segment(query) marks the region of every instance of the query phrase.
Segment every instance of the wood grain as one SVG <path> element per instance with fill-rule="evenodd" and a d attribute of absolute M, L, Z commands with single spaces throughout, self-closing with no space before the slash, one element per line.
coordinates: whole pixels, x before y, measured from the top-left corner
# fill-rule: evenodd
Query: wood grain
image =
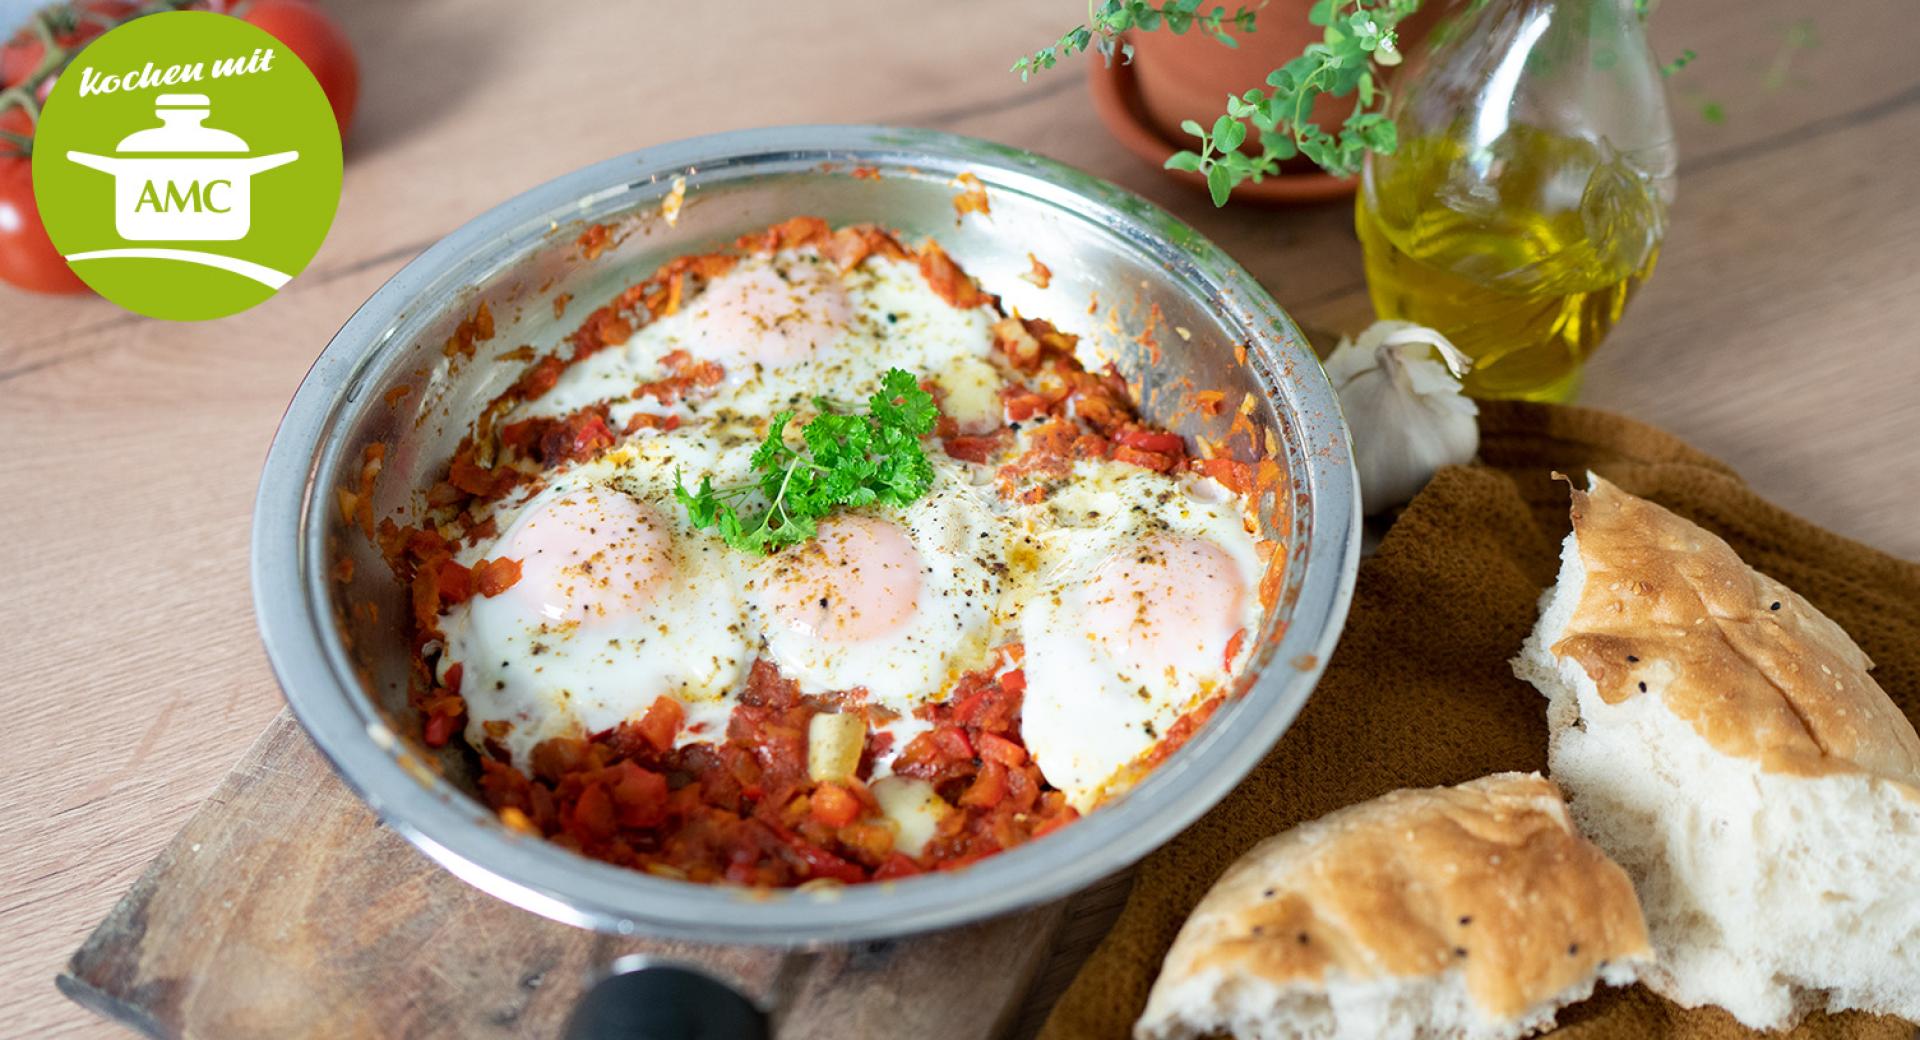
<path fill-rule="evenodd" d="M 311 359 L 356 305 L 417 250 L 508 195 L 600 158 L 691 134 L 772 123 L 870 120 L 942 128 L 1029 147 L 1102 175 L 1163 204 L 1232 251 L 1303 321 L 1350 329 L 1368 315 L 1348 208 L 1214 211 L 1120 150 L 1089 116 L 1080 69 L 1063 68 L 1024 86 L 1001 70 L 1083 13 L 1079 3 L 876 4 L 837 0 L 809 3 L 532 5 L 496 0 L 360 0 L 332 3 L 363 56 L 365 99 L 348 151 L 345 196 L 331 236 L 312 268 L 262 308 L 211 324 L 185 325 L 139 320 L 93 299 L 42 299 L 0 289 L 0 474 L 10 496 L 1 511 L 0 704 L 8 721 L 7 796 L 0 803 L 0 999 L 9 1035 L 55 1038 L 117 1035 L 50 985 L 65 959 L 280 709 L 250 618 L 245 547 L 253 487 L 273 426 Z M 1908 52 L 1908 0 L 1691 0 L 1662 6 L 1654 24 L 1658 49 L 1701 54 L 1672 84 L 1683 159 L 1679 201 L 1662 267 L 1590 368 L 1585 400 L 1670 428 L 1737 466 L 1761 493 L 1831 528 L 1907 557 L 1920 556 L 1920 406 L 1906 389 L 1917 369 L 1912 329 L 1920 324 L 1920 201 L 1911 172 L 1920 154 L 1920 69 Z M 1812 50 L 1785 50 L 1787 27 L 1811 14 L 1823 43 Z M 1700 101 L 1722 104 L 1725 122 L 1705 122 Z M 1786 54 L 1787 85 L 1766 81 Z"/>

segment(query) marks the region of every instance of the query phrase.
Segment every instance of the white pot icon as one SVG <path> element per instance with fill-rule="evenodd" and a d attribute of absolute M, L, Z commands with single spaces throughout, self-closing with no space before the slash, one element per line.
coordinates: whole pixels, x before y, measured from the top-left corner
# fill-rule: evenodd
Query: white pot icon
<path fill-rule="evenodd" d="M 297 160 L 298 151 L 246 158 L 247 142 L 232 133 L 202 125 L 211 113 L 209 97 L 199 94 L 162 94 L 156 100 L 156 116 L 163 125 L 138 131 L 120 141 L 112 157 L 69 150 L 68 160 L 114 175 L 116 231 L 127 241 L 232 241 L 244 238 L 250 229 L 250 176 Z"/>
<path fill-rule="evenodd" d="M 162 94 L 155 99 L 156 115 L 162 125 L 137 131 L 120 141 L 111 157 L 69 150 L 67 159 L 115 177 L 115 229 L 122 239 L 133 242 L 235 241 L 246 237 L 250 229 L 251 175 L 291 163 L 300 156 L 296 150 L 249 158 L 247 143 L 235 134 L 203 125 L 211 111 L 210 98 L 201 94 Z M 136 259 L 166 259 L 222 269 L 278 290 L 292 275 L 244 259 L 196 250 L 144 246 L 94 250 L 65 254 L 69 262 Z"/>

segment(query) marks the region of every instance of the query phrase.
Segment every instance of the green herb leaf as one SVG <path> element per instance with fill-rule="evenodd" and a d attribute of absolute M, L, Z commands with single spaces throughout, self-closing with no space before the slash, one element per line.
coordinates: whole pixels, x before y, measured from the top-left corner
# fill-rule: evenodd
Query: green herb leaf
<path fill-rule="evenodd" d="M 881 390 L 870 398 L 865 415 L 839 414 L 831 402 L 817 397 L 813 403 L 820 413 L 801 427 L 802 449 L 788 445 L 785 431 L 797 413 L 783 410 L 770 421 L 767 434 L 749 461 L 758 478 L 755 483 L 715 489 L 709 475 L 690 491 L 676 473 L 674 493 L 695 529 L 712 529 L 734 549 L 765 553 L 810 539 L 817 533 L 817 521 L 838 509 L 885 503 L 904 507 L 930 490 L 935 474 L 920 440 L 934 430 L 940 413 L 932 398 L 906 370 L 890 369 L 883 378 Z M 737 504 L 756 496 L 766 504 L 760 510 L 743 516 Z"/>
<path fill-rule="evenodd" d="M 1207 179 L 1210 195 L 1216 207 L 1224 205 L 1232 188 L 1232 184 L 1227 166 L 1222 164 L 1215 164 L 1208 171 Z"/>
<path fill-rule="evenodd" d="M 1089 23 L 1072 28 L 1054 43 L 1016 61 L 1010 69 L 1026 81 L 1034 72 L 1055 67 L 1060 60 L 1093 48 L 1110 62 L 1117 51 L 1130 60 L 1131 48 L 1119 43 L 1119 35 L 1130 30 L 1153 31 L 1163 28 L 1180 35 L 1196 26 L 1229 47 L 1238 46 L 1232 32 L 1251 33 L 1255 28 L 1255 9 L 1241 5 L 1229 18 L 1223 5 L 1201 13 L 1199 0 L 1171 0 L 1157 5 L 1143 0 L 1104 0 L 1096 5 L 1090 4 Z"/>

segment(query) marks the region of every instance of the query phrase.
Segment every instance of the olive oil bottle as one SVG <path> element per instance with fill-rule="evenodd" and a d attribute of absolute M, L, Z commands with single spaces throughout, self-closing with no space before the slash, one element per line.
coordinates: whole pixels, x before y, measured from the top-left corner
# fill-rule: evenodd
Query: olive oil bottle
<path fill-rule="evenodd" d="M 1439 329 L 1476 362 L 1465 389 L 1480 397 L 1568 400 L 1578 391 L 1581 364 L 1610 332 L 1657 262 L 1673 190 L 1674 152 L 1660 77 L 1631 0 L 1488 0 L 1441 40 L 1403 83 L 1393 111 L 1400 144 L 1393 154 L 1370 156 L 1358 195 L 1356 223 L 1377 316 L 1409 320 Z"/>

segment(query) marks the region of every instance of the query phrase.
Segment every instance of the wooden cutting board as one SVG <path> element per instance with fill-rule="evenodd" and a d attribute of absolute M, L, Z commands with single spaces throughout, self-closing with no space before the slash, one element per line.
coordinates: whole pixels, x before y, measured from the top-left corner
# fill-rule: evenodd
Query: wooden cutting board
<path fill-rule="evenodd" d="M 546 920 L 488 896 L 453 877 L 388 829 L 339 781 L 289 713 L 284 710 L 74 955 L 57 985 L 73 1000 L 150 1036 L 191 1040 L 558 1037 L 575 1001 L 600 967 L 625 954 L 642 953 L 701 964 L 775 1010 L 782 1038 L 974 1040 L 1030 1033 L 1117 911 L 1126 891 L 1125 877 L 1104 882 L 1069 900 L 964 928 L 902 940 L 801 951 L 705 945 L 600 935 Z"/>

